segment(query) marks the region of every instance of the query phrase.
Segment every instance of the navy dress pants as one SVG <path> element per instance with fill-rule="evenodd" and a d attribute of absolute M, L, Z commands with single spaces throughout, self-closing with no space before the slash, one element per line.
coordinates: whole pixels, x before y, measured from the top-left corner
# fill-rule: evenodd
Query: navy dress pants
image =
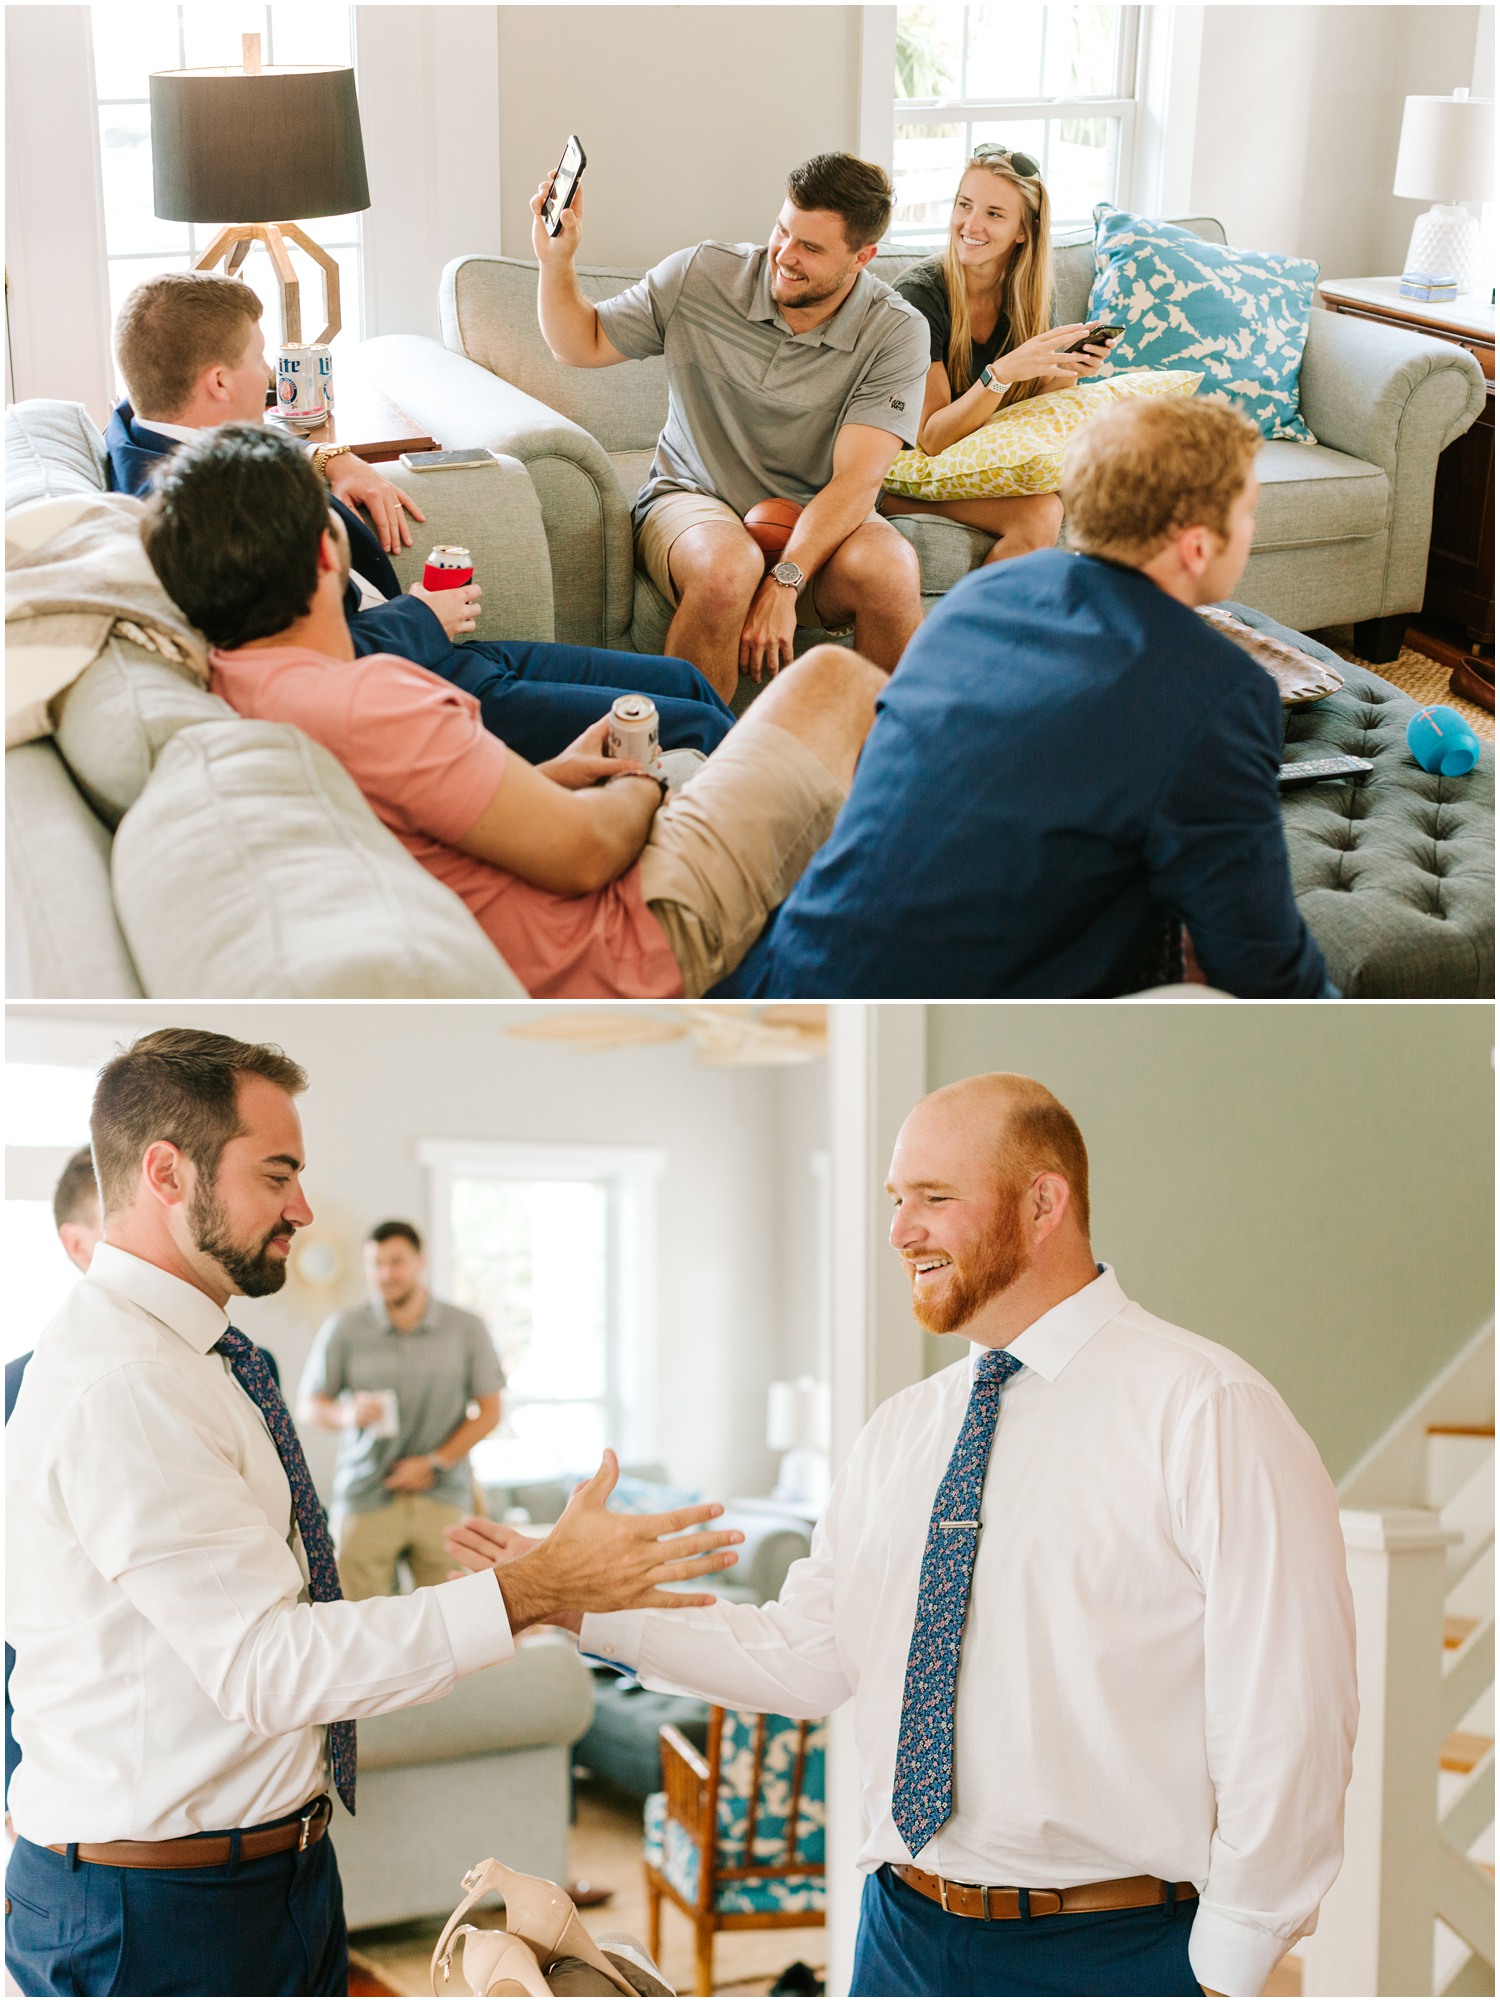
<path fill-rule="evenodd" d="M 662 749 L 690 748 L 710 755 L 735 723 L 734 713 L 696 668 L 685 660 L 556 643 L 527 642 L 467 643 L 462 648 L 463 664 L 444 676 L 478 697 L 484 727 L 533 764 L 558 755 L 623 694 L 640 693 L 652 696 L 658 711 Z"/>
<path fill-rule="evenodd" d="M 7 1869 L 6 1965 L 19 1988 L 28 1996 L 186 1996 L 213 1997 L 347 1995 L 349 1964 L 341 1885 L 332 1842 L 327 1836 L 304 1852 L 290 1850 L 233 1867 L 169 1870 L 125 1869 L 81 1862 L 19 1839 Z"/>
<path fill-rule="evenodd" d="M 1051 1915 L 1034 1919 L 986 1921 L 948 1914 L 882 1868 L 865 1879 L 851 1990 L 854 1997 L 961 1996 L 1146 1996 L 1201 1995 L 1188 1959 L 1188 1941 L 1197 1901 L 1130 1911 Z"/>

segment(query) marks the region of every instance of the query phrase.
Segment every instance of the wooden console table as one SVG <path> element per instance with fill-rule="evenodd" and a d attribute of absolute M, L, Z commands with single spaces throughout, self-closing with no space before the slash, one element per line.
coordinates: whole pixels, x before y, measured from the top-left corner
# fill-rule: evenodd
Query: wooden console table
<path fill-rule="evenodd" d="M 436 449 L 436 441 L 402 412 L 384 393 L 369 383 L 360 370 L 357 347 L 352 353 L 336 355 L 334 365 L 333 404 L 330 420 L 311 433 L 292 433 L 314 444 L 342 443 L 368 462 L 390 462 L 404 453 Z M 274 418 L 274 406 L 268 407 L 268 422 Z M 399 484 L 400 469 L 395 474 Z"/>
<path fill-rule="evenodd" d="M 1422 609 L 1409 623 L 1407 637 L 1412 645 L 1453 667 L 1452 692 L 1494 710 L 1495 572 L 1495 306 L 1483 294 L 1440 304 L 1402 298 L 1397 277 L 1321 282 L 1319 292 L 1326 309 L 1422 333 L 1465 347 L 1480 364 L 1488 387 L 1485 407 L 1471 428 L 1440 455 L 1436 473 L 1429 561 Z M 1366 652 L 1356 629 L 1355 651 Z"/>

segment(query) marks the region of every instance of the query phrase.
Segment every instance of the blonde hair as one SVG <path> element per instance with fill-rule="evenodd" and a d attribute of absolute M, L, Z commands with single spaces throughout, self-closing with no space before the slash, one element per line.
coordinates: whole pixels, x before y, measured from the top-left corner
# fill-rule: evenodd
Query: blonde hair
<path fill-rule="evenodd" d="M 1071 437 L 1064 459 L 1061 489 L 1070 545 L 1080 552 L 1137 566 L 1154 558 L 1181 529 L 1203 525 L 1222 538 L 1228 537 L 1230 512 L 1246 485 L 1262 438 L 1257 426 L 1221 397 L 1135 398 L 1106 407 Z"/>
<path fill-rule="evenodd" d="M 1041 177 L 1023 177 L 993 155 L 975 155 L 966 163 L 954 201 L 962 189 L 962 178 L 975 169 L 993 174 L 1017 189 L 1022 200 L 1026 240 L 1012 248 L 1001 271 L 997 292 L 997 308 L 1008 320 L 1013 347 L 1047 330 L 1051 322 L 1052 291 L 1049 196 Z M 950 329 L 946 365 L 952 394 L 955 400 L 972 384 L 972 337 L 967 285 L 950 228 L 942 260 L 950 311 Z M 1039 378 L 1007 386 L 1001 408 L 1037 394 L 1042 386 Z"/>

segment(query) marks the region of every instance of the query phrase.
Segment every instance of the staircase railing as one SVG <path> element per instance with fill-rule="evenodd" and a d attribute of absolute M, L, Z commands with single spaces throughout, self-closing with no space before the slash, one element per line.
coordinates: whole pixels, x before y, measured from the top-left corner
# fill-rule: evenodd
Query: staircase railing
<path fill-rule="evenodd" d="M 1305 1995 L 1494 1994 L 1494 1890 L 1492 1865 L 1474 1855 L 1494 1839 L 1494 1435 L 1494 1340 L 1491 1326 L 1479 1334 L 1340 1484 L 1341 1512 L 1356 1620 L 1360 1721 L 1345 1812 L 1345 1863 L 1321 1910 L 1317 1931 L 1300 1947 Z"/>

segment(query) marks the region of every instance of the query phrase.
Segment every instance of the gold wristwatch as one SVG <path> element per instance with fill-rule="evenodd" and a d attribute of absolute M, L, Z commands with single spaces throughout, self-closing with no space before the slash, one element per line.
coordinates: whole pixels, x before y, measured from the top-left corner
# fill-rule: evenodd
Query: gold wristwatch
<path fill-rule="evenodd" d="M 315 447 L 311 456 L 311 462 L 315 472 L 326 479 L 327 464 L 334 457 L 351 453 L 352 447 L 346 444 L 325 444 Z"/>

